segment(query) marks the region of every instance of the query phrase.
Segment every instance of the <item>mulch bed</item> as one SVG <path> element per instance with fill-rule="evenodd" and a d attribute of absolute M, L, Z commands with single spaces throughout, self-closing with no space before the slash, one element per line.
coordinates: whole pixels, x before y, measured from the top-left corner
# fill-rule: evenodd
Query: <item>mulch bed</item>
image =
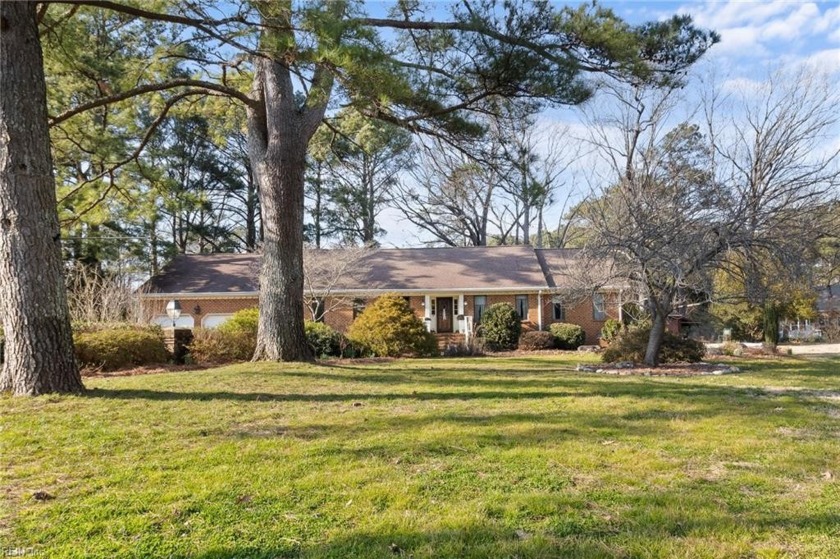
<path fill-rule="evenodd" d="M 626 363 L 600 364 L 595 365 L 585 364 L 578 365 L 577 370 L 583 372 L 624 376 L 676 377 L 683 377 L 732 374 L 740 372 L 740 368 L 723 363 L 709 363 L 705 362 L 695 363 L 667 363 L 653 369 L 645 364 Z"/>

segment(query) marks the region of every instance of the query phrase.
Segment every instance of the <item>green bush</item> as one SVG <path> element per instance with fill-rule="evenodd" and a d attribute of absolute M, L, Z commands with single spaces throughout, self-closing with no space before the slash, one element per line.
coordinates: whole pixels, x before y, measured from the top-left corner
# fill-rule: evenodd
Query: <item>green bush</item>
<path fill-rule="evenodd" d="M 622 323 L 616 319 L 608 318 L 605 322 L 601 330 L 601 339 L 610 344 L 620 333 L 622 328 Z"/>
<path fill-rule="evenodd" d="M 631 327 L 618 336 L 603 353 L 602 357 L 605 362 L 629 361 L 636 362 L 643 362 L 650 334 L 650 328 Z M 659 357 L 660 363 L 688 362 L 696 362 L 701 361 L 705 353 L 705 346 L 700 342 L 694 340 L 681 338 L 665 330 Z"/>
<path fill-rule="evenodd" d="M 351 325 L 346 336 L 358 347 L 376 356 L 429 355 L 436 355 L 438 351 L 435 337 L 427 331 L 423 322 L 413 312 L 404 298 L 396 295 L 385 295 L 372 302 Z"/>
<path fill-rule="evenodd" d="M 163 363 L 168 361 L 169 355 L 164 345 L 162 331 L 158 326 L 137 326 L 131 325 L 117 326 L 111 325 L 107 328 L 93 328 L 73 334 L 76 358 L 81 367 L 93 367 L 105 370 L 113 370 L 129 367 Z"/>
<path fill-rule="evenodd" d="M 521 333 L 521 321 L 513 306 L 508 303 L 497 303 L 488 307 L 483 313 L 479 327 L 479 334 L 489 350 L 496 351 L 515 349 Z"/>
<path fill-rule="evenodd" d="M 342 355 L 342 335 L 326 324 L 318 322 L 305 321 L 305 331 L 307 342 L 312 350 L 314 356 L 317 358 Z"/>
<path fill-rule="evenodd" d="M 583 328 L 579 325 L 567 323 L 555 323 L 550 325 L 550 332 L 554 337 L 557 348 L 568 350 L 574 350 L 585 343 L 586 334 Z"/>
<path fill-rule="evenodd" d="M 217 328 L 218 331 L 227 334 L 238 334 L 253 337 L 255 347 L 259 321 L 259 312 L 257 308 L 248 308 L 236 312 L 226 321 Z"/>
<path fill-rule="evenodd" d="M 555 348 L 555 338 L 550 332 L 544 331 L 529 331 L 523 333 L 520 337 L 518 344 L 518 348 L 521 350 L 546 350 Z"/>

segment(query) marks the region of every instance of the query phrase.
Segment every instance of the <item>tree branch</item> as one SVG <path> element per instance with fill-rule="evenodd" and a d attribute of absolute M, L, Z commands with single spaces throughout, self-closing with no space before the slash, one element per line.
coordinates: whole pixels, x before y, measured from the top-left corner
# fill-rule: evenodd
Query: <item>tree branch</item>
<path fill-rule="evenodd" d="M 249 97 L 240 91 L 208 81 L 191 79 L 178 79 L 162 83 L 149 84 L 137 87 L 130 90 L 105 97 L 99 98 L 70 109 L 59 115 L 49 119 L 50 126 L 54 126 L 76 115 L 91 109 L 111 104 L 151 92 L 167 90 L 185 86 L 198 87 L 240 100 L 249 107 L 255 102 Z"/>

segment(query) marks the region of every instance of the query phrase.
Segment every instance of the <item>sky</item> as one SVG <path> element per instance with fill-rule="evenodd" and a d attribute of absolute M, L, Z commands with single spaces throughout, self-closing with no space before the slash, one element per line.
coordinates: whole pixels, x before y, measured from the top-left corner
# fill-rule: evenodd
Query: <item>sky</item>
<path fill-rule="evenodd" d="M 717 31 L 721 36 L 721 41 L 711 49 L 698 66 L 697 72 L 707 72 L 713 70 L 723 87 L 734 91 L 743 89 L 758 81 L 762 81 L 771 71 L 806 65 L 826 74 L 840 86 L 840 0 L 816 1 L 785 0 L 781 1 L 716 1 L 704 0 L 692 2 L 649 1 L 602 1 L 601 4 L 612 8 L 616 13 L 632 23 L 663 19 L 676 13 L 692 15 L 696 25 Z M 388 232 L 381 240 L 382 246 L 391 247 L 417 246 L 429 238 L 416 231 L 410 223 L 403 221 L 395 211 L 388 210 L 381 217 L 383 226 Z M 565 111 L 547 111 L 541 120 L 549 124 L 553 121 L 573 126 L 577 124 L 577 116 L 574 109 Z M 562 209 L 556 206 L 549 214 L 547 221 L 549 226 L 558 219 Z"/>

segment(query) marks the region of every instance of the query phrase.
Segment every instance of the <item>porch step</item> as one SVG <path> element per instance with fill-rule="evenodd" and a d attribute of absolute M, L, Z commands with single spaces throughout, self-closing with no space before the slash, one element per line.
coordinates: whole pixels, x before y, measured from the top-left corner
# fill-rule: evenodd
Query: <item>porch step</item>
<path fill-rule="evenodd" d="M 455 346 L 465 344 L 465 335 L 462 333 L 456 332 L 454 333 L 436 333 L 435 336 L 437 340 L 438 349 L 442 351 L 451 346 Z"/>

